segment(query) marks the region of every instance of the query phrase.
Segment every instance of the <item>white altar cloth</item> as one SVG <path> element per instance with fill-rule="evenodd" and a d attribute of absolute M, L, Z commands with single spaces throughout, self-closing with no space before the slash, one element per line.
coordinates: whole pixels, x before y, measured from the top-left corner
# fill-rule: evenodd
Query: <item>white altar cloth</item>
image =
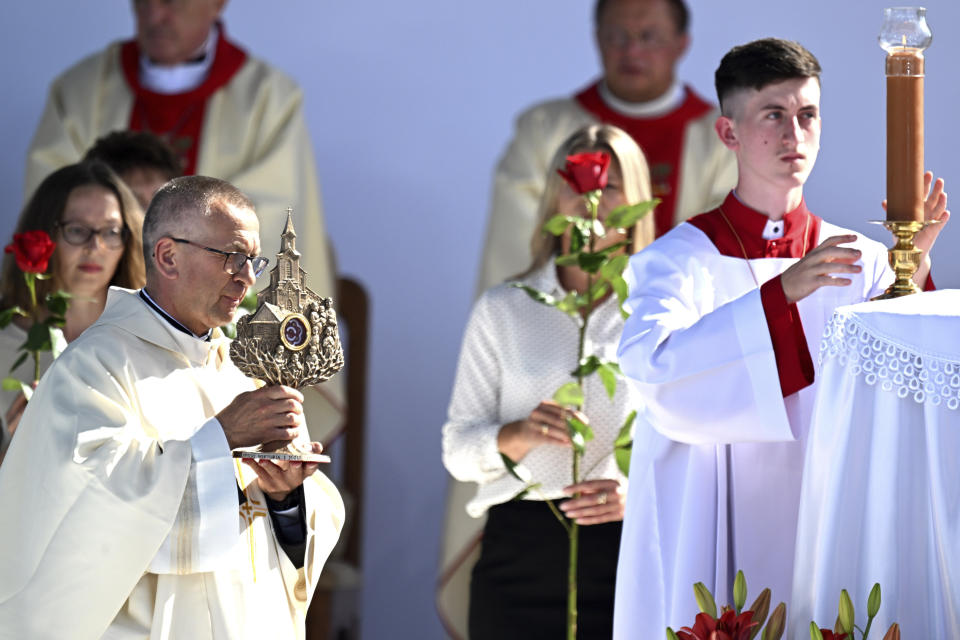
<path fill-rule="evenodd" d="M 840 590 L 846 587 L 856 607 L 856 622 L 862 629 L 866 621 L 866 600 L 873 583 L 880 582 L 883 602 L 870 634 L 881 638 L 892 622 L 899 622 L 904 640 L 960 639 L 960 290 L 944 290 L 838 308 L 825 331 L 820 354 L 819 386 L 806 455 L 799 520 L 790 629 L 792 638 L 808 638 L 810 620 L 831 629 L 837 617 Z"/>

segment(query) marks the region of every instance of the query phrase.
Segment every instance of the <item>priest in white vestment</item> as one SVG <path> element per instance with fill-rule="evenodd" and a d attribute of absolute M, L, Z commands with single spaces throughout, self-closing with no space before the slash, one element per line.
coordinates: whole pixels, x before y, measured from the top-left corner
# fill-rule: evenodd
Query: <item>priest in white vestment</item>
<path fill-rule="evenodd" d="M 283 229 L 287 208 L 292 206 L 302 260 L 313 290 L 323 297 L 335 297 L 336 276 L 324 221 L 313 150 L 303 111 L 303 92 L 293 79 L 265 62 L 252 56 L 230 39 L 219 19 L 227 0 L 179 0 L 175 2 L 132 2 L 137 37 L 110 45 L 69 68 L 52 82 L 44 111 L 28 151 L 25 184 L 26 198 L 51 171 L 79 161 L 98 138 L 116 130 L 148 131 L 164 138 L 179 154 L 184 175 L 205 175 L 221 178 L 241 188 L 255 203 L 266 238 L 273 239 Z M 341 429 L 345 402 L 344 381 L 337 376 L 323 385 L 304 388 L 311 438 L 328 442 Z M 268 256 L 280 248 L 268 244 L 264 249 Z"/>
<path fill-rule="evenodd" d="M 718 604 L 732 604 L 731 588 L 736 570 L 743 570 L 754 598 L 764 586 L 772 589 L 772 605 L 790 601 L 801 476 L 816 375 L 811 353 L 817 353 L 824 326 L 837 306 L 864 301 L 882 292 L 893 279 L 884 246 L 826 222 L 808 210 L 801 191 L 818 155 L 820 135 L 820 65 L 811 53 L 796 43 L 769 38 L 733 48 L 724 58 L 715 75 L 723 115 L 715 123 L 719 139 L 737 155 L 739 184 L 717 209 L 688 220 L 632 258 L 628 271 L 631 316 L 626 323 L 619 350 L 621 368 L 643 394 L 644 408 L 636 423 L 627 508 L 618 570 L 615 612 L 615 638 L 659 637 L 666 627 L 691 626 L 698 611 L 691 585 L 702 581 L 717 597 Z M 938 181 L 926 201 L 927 218 L 948 219 L 942 181 Z M 929 273 L 929 251 L 942 224 L 917 236 L 925 259 L 915 278 L 923 285 Z"/>
<path fill-rule="evenodd" d="M 22 418 L 0 474 L 0 576 L 0 638 L 117 638 L 216 640 L 244 638 L 304 638 L 304 616 L 322 566 L 337 539 L 343 523 L 343 502 L 332 483 L 312 464 L 238 463 L 230 449 L 276 440 L 307 440 L 300 392 L 280 386 L 258 388 L 230 362 L 227 342 L 216 328 L 228 320 L 266 262 L 260 255 L 257 219 L 249 198 L 224 181 L 197 176 L 175 179 L 159 191 L 143 225 L 148 285 L 138 292 L 112 288 L 104 313 L 48 368 Z"/>

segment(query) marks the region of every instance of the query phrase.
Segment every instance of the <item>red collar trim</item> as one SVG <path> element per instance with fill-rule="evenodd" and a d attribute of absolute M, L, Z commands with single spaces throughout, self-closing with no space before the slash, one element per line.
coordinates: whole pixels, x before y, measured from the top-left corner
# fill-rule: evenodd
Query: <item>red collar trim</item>
<path fill-rule="evenodd" d="M 204 100 L 230 81 L 247 60 L 247 53 L 226 38 L 224 26 L 218 22 L 219 32 L 214 59 L 207 77 L 201 85 L 190 91 L 178 94 L 160 94 L 141 87 L 139 77 L 140 50 L 135 38 L 122 43 L 120 54 L 122 70 L 128 85 L 135 96 L 148 100 L 168 100 L 175 96 L 178 100 L 194 101 Z"/>
<path fill-rule="evenodd" d="M 636 126 L 638 122 L 663 124 L 684 123 L 702 116 L 712 109 L 711 105 L 694 92 L 691 87 L 684 85 L 684 98 L 679 107 L 663 115 L 650 117 L 636 117 L 627 115 L 614 110 L 604 102 L 599 92 L 599 80 L 575 95 L 576 101 L 587 111 L 594 114 L 599 120 L 625 129 Z"/>
<path fill-rule="evenodd" d="M 797 207 L 784 215 L 784 237 L 774 240 L 765 240 L 762 236 L 768 217 L 744 204 L 731 191 L 721 206 L 710 212 L 693 217 L 688 221 L 707 235 L 721 254 L 731 257 L 742 258 L 745 250 L 749 259 L 769 257 L 788 258 L 799 258 L 817 246 L 822 219 L 810 212 L 803 199 Z M 721 210 L 735 230 L 734 234 L 720 213 Z"/>

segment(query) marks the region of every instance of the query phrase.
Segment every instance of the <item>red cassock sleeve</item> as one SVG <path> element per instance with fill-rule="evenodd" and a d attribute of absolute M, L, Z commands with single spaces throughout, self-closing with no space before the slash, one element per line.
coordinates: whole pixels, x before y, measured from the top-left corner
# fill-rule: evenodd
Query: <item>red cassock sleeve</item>
<path fill-rule="evenodd" d="M 805 336 L 799 312 L 795 303 L 788 303 L 783 290 L 780 275 L 764 283 L 761 288 L 761 299 L 774 351 L 783 397 L 787 397 L 812 384 L 814 380 L 814 367 Z"/>

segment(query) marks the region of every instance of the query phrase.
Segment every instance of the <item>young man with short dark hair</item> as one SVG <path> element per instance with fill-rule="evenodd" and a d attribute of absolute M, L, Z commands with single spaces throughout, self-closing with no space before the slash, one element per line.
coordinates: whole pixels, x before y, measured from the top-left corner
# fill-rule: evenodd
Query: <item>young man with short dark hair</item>
<path fill-rule="evenodd" d="M 795 42 L 766 38 L 730 50 L 715 73 L 721 112 L 715 127 L 720 140 L 737 155 L 738 184 L 717 209 L 690 219 L 630 259 L 630 316 L 618 348 L 621 368 L 643 392 L 645 403 L 637 422 L 627 508 L 618 572 L 615 637 L 625 638 L 693 624 L 697 609 L 691 586 L 702 581 L 722 604 L 731 603 L 730 590 L 736 570 L 743 570 L 755 593 L 770 586 L 774 603 L 790 602 L 795 538 L 805 444 L 815 388 L 815 360 L 823 329 L 836 307 L 868 300 L 882 292 L 893 280 L 885 246 L 830 224 L 807 209 L 802 190 L 818 155 L 821 130 L 819 64 L 811 53 Z M 926 216 L 946 222 L 948 215 L 942 181 L 938 179 L 925 202 Z M 915 280 L 923 285 L 929 273 L 929 252 L 943 223 L 918 234 L 917 245 L 925 254 Z"/>

